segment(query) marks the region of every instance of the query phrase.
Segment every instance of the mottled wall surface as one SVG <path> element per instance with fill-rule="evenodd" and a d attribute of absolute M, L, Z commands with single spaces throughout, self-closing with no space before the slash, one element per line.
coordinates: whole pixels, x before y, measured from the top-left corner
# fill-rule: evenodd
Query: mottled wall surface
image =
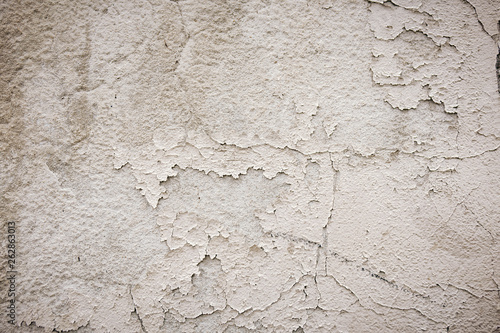
<path fill-rule="evenodd" d="M 0 122 L 1 332 L 330 332 L 500 332 L 500 99 L 498 75 L 500 2 L 496 0 L 275 0 L 23 1 L 7 0 L 0 3 Z M 8 316 L 15 303 L 15 321 Z"/>

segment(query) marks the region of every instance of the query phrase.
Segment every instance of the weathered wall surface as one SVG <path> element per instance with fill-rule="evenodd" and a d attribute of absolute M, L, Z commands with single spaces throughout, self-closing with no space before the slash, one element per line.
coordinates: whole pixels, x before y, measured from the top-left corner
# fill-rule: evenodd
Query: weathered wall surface
<path fill-rule="evenodd" d="M 500 97 L 497 71 L 500 7 L 498 0 L 308 0 L 294 1 L 237 0 L 9 1 L 1 2 L 0 105 L 0 164 L 2 271 L 0 331 L 27 332 L 75 331 L 91 332 L 500 332 Z M 8 235 L 8 222 L 15 222 L 15 326 L 8 322 L 9 288 Z"/>

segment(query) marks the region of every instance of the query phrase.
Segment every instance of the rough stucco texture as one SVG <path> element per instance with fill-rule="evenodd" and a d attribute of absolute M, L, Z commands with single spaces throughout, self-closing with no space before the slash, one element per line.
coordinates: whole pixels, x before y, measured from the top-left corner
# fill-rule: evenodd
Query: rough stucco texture
<path fill-rule="evenodd" d="M 0 140 L 2 283 L 0 299 L 2 303 L 1 332 L 308 332 L 500 332 L 500 98 L 497 68 L 500 4 L 497 0 L 319 0 L 275 1 L 267 0 L 7 1 L 0 3 Z M 16 221 L 16 325 L 7 323 L 7 283 L 3 277 L 7 267 L 7 221 Z"/>

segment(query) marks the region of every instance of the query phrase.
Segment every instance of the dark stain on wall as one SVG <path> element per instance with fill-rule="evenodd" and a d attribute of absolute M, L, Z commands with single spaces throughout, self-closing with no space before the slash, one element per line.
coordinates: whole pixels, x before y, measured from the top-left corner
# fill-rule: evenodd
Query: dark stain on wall
<path fill-rule="evenodd" d="M 497 40 L 498 51 L 496 65 L 497 80 L 498 84 L 498 90 L 500 94 L 500 46 L 498 46 L 498 42 L 500 42 Z M 498 30 L 499 32 L 497 36 L 499 36 L 498 38 L 500 38 L 500 21 L 499 20 L 497 24 Z"/>

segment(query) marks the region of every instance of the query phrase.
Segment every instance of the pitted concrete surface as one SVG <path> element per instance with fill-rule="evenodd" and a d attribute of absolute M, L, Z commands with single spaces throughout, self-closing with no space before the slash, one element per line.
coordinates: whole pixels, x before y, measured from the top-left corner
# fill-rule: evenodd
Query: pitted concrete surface
<path fill-rule="evenodd" d="M 9 280 L 1 278 L 1 332 L 222 332 L 500 332 L 500 73 L 499 37 L 500 3 L 495 0 L 286 0 L 13 1 L 0 3 L 0 168 L 2 275 L 9 271 L 8 222 L 15 222 L 15 323 L 9 322 Z"/>

